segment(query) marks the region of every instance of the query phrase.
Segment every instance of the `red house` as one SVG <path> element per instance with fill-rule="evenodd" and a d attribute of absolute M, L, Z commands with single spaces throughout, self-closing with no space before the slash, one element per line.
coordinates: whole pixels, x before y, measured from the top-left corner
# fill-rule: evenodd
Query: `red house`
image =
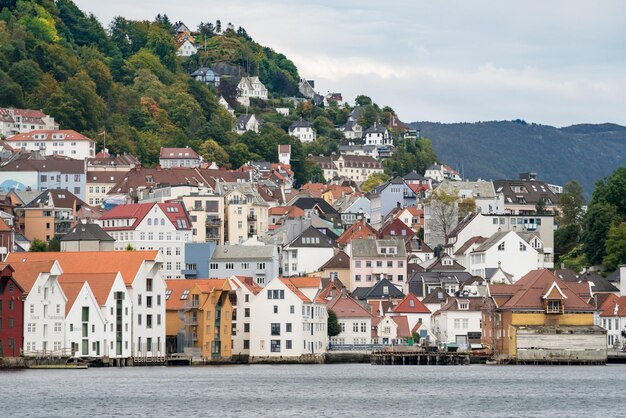
<path fill-rule="evenodd" d="M 0 357 L 15 357 L 20 356 L 23 342 L 23 290 L 11 274 L 15 271 L 8 263 L 0 263 Z"/>

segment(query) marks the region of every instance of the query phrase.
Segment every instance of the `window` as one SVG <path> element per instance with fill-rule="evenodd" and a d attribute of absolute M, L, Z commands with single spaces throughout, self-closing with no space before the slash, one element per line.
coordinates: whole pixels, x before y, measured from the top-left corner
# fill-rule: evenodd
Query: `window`
<path fill-rule="evenodd" d="M 244 340 L 243 343 L 243 348 L 245 349 L 249 349 L 250 341 L 248 340 Z"/>
<path fill-rule="evenodd" d="M 249 331 L 250 333 L 250 324 L 248 323 L 244 323 L 244 332 L 248 333 Z"/>
<path fill-rule="evenodd" d="M 498 251 L 505 251 L 505 242 L 503 242 L 498 245 Z"/>
<path fill-rule="evenodd" d="M 141 325 L 142 323 L 142 315 L 140 314 L 139 313 L 137 317 L 138 319 L 138 325 Z"/>
<path fill-rule="evenodd" d="M 400 268 L 402 268 L 404 264 L 403 260 L 401 260 L 397 262 L 397 266 Z"/>
<path fill-rule="evenodd" d="M 369 261 L 366 261 L 366 267 L 372 267 L 372 263 L 371 260 L 367 260 Z"/>
<path fill-rule="evenodd" d="M 290 305 L 290 314 L 294 314 L 295 312 L 295 307 L 294 305 Z"/>
<path fill-rule="evenodd" d="M 458 318 L 454 319 L 454 328 L 460 328 L 460 320 L 461 319 Z"/>
<path fill-rule="evenodd" d="M 363 333 L 367 332 L 367 323 L 363 322 L 364 323 L 361 323 L 360 331 Z"/>
<path fill-rule="evenodd" d="M 526 246 L 523 242 L 520 241 L 519 246 L 519 250 L 522 251 L 526 251 L 527 247 Z"/>
<path fill-rule="evenodd" d="M 355 268 L 360 268 L 361 266 L 361 262 L 362 261 L 358 260 L 356 261 L 355 262 Z"/>
<path fill-rule="evenodd" d="M 168 300 L 169 300 L 170 297 L 172 292 L 172 289 L 167 289 L 165 293 L 165 299 Z"/>
<path fill-rule="evenodd" d="M 353 322 L 353 332 L 357 333 L 359 330 L 359 323 L 355 322 L 354 324 Z"/>
<path fill-rule="evenodd" d="M 189 295 L 189 289 L 185 289 L 182 294 L 180 299 L 183 300 L 187 300 L 187 299 Z"/>
<path fill-rule="evenodd" d="M 286 340 L 286 349 L 292 349 L 292 340 Z"/>
<path fill-rule="evenodd" d="M 274 336 L 280 336 L 280 323 L 271 323 L 271 335 Z"/>
<path fill-rule="evenodd" d="M 359 274 L 355 275 L 355 281 L 360 282 L 361 280 L 361 275 L 357 275 Z"/>
<path fill-rule="evenodd" d="M 280 349 L 281 341 L 279 340 L 271 340 L 271 352 L 278 352 L 282 351 Z"/>
<path fill-rule="evenodd" d="M 250 308 L 245 308 L 244 311 L 244 317 L 250 317 Z"/>
<path fill-rule="evenodd" d="M 274 305 L 273 308 L 273 312 L 274 314 L 278 314 L 278 305 Z"/>
<path fill-rule="evenodd" d="M 548 300 L 547 305 L 547 313 L 560 313 L 561 311 L 561 301 L 559 300 Z M 609 323 L 610 325 L 610 320 Z"/>
<path fill-rule="evenodd" d="M 225 267 L 227 270 L 231 270 L 234 269 L 234 263 L 225 263 Z"/>
<path fill-rule="evenodd" d="M 404 280 L 403 275 L 398 275 L 397 278 L 398 281 L 402 281 Z"/>
<path fill-rule="evenodd" d="M 292 332 L 292 324 L 290 323 L 286 323 L 286 330 L 284 331 L 288 332 Z"/>
<path fill-rule="evenodd" d="M 382 267 L 382 261 L 376 261 L 376 267 Z"/>
<path fill-rule="evenodd" d="M 392 268 L 393 266 L 393 261 L 387 261 L 387 266 L 388 268 Z"/>
<path fill-rule="evenodd" d="M 89 320 L 89 307 L 83 307 L 82 310 L 82 321 L 84 322 L 88 322 Z"/>

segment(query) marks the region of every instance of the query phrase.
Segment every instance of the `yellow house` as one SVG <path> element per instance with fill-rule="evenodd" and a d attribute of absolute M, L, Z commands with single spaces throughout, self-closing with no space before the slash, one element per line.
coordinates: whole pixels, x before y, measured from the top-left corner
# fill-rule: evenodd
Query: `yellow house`
<path fill-rule="evenodd" d="M 310 273 L 309 276 L 315 277 L 335 279 L 339 280 L 345 287 L 349 287 L 350 283 L 350 257 L 343 251 L 339 251 L 321 267 L 319 271 Z"/>
<path fill-rule="evenodd" d="M 227 279 L 197 279 L 193 280 L 167 280 L 166 301 L 166 336 L 168 353 L 184 353 L 207 360 L 226 360 L 232 356 L 232 316 L 233 308 L 229 298 L 230 286 Z"/>
<path fill-rule="evenodd" d="M 548 269 L 532 270 L 512 285 L 500 284 L 489 284 L 488 295 L 483 311 L 482 343 L 491 347 L 495 354 L 506 356 L 524 362 L 606 362 L 606 331 L 594 324 L 594 307 L 588 303 L 591 297 L 591 291 L 588 283 L 573 283 L 563 281 Z"/>

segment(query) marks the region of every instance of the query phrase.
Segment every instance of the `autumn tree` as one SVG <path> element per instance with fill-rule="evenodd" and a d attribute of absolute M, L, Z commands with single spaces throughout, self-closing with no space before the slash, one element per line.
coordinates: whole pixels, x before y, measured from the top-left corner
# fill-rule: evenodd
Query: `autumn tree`
<path fill-rule="evenodd" d="M 390 176 L 384 173 L 373 173 L 361 184 L 360 189 L 364 192 L 368 192 L 379 186 L 388 180 L 389 180 Z"/>
<path fill-rule="evenodd" d="M 431 243 L 444 243 L 447 236 L 458 223 L 458 219 L 459 209 L 458 204 L 460 200 L 458 193 L 454 192 L 448 192 L 441 189 L 435 189 L 425 201 L 428 206 L 428 212 L 430 215 L 430 225 Z"/>

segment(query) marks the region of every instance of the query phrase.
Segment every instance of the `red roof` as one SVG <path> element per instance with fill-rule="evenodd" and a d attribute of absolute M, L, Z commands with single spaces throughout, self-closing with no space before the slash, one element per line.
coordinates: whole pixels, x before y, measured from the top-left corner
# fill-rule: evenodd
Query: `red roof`
<path fill-rule="evenodd" d="M 40 141 L 44 140 L 53 141 L 69 141 L 84 140 L 92 142 L 96 142 L 91 139 L 73 130 L 34 130 L 29 132 L 15 135 L 7 139 L 9 141 Z M 63 138 L 57 138 L 53 139 L 52 136 L 54 134 L 63 134 Z M 35 139 L 34 135 L 45 135 L 44 139 L 40 138 Z"/>
<path fill-rule="evenodd" d="M 29 262 L 24 262 L 14 255 L 25 254 L 23 253 L 11 253 L 7 258 L 6 262 L 9 262 L 14 270 L 13 277 L 25 293 L 29 293 L 31 290 L 40 274 L 46 272 L 50 272 L 55 261 L 51 260 Z M 37 253 L 27 253 L 30 254 L 39 254 Z"/>
<path fill-rule="evenodd" d="M 183 204 L 179 202 L 167 202 L 165 203 L 145 203 L 121 205 L 115 207 L 100 217 L 101 221 L 117 219 L 134 219 L 134 222 L 128 226 L 103 226 L 104 231 L 134 230 L 142 221 L 155 205 L 158 206 L 172 224 L 178 230 L 186 230 L 191 228 L 191 223 Z M 179 225 L 179 219 L 181 222 Z"/>
<path fill-rule="evenodd" d="M 411 337 L 411 334 L 408 322 L 408 318 L 405 316 L 392 316 L 391 319 L 398 325 L 396 334 L 398 338 L 407 338 Z"/>
<path fill-rule="evenodd" d="M 0 217 L 0 232 L 9 232 L 12 230 L 10 226 L 2 219 Z"/>
<path fill-rule="evenodd" d="M 372 317 L 371 313 L 367 311 L 364 307 L 351 297 L 341 293 L 327 304 L 327 308 L 332 310 L 336 314 L 338 318 L 355 318 Z"/>
<path fill-rule="evenodd" d="M 63 273 L 59 278 L 59 282 L 63 284 L 74 283 L 79 283 L 81 284 L 87 282 L 99 305 L 105 305 L 118 273 L 95 273 L 89 272 L 91 273 Z"/>
<path fill-rule="evenodd" d="M 413 293 L 409 293 L 399 304 L 392 309 L 393 312 L 400 313 L 411 313 L 426 314 L 430 314 L 431 312 Z"/>
<path fill-rule="evenodd" d="M 161 148 L 160 153 L 160 159 L 199 159 L 198 155 L 193 149 L 186 147 L 188 148 Z"/>
<path fill-rule="evenodd" d="M 346 245 L 354 239 L 372 238 L 376 238 L 377 232 L 370 224 L 366 222 L 362 219 L 359 219 L 353 224 L 345 231 L 341 235 L 336 241 L 337 244 L 342 245 Z"/>
<path fill-rule="evenodd" d="M 65 313 L 66 317 L 70 311 L 80 292 L 85 284 L 84 282 L 63 282 L 59 279 L 59 283 L 67 299 L 66 304 L 66 308 Z"/>
<path fill-rule="evenodd" d="M 615 317 L 617 312 L 617 316 L 622 317 L 626 317 L 626 296 L 619 297 L 612 293 L 605 301 L 602 305 L 600 309 L 602 311 L 600 314 L 601 317 Z"/>

